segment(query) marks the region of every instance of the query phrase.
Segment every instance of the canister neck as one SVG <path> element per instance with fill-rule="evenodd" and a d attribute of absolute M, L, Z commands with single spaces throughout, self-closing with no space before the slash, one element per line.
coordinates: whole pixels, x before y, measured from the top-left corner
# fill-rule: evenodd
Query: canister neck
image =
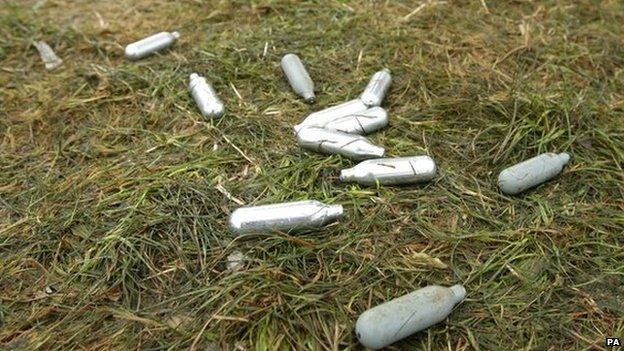
<path fill-rule="evenodd" d="M 355 176 L 355 170 L 353 169 L 342 169 L 340 173 L 339 179 L 342 181 L 350 180 L 354 178 Z"/>
<path fill-rule="evenodd" d="M 560 153 L 557 155 L 561 164 L 561 165 L 565 165 L 569 162 L 570 158 L 570 155 L 566 153 Z"/>
<path fill-rule="evenodd" d="M 455 298 L 455 303 L 459 303 L 460 302 L 465 298 L 466 294 L 466 290 L 463 286 L 458 284 L 459 285 L 454 285 L 449 288 L 453 294 Z"/>
<path fill-rule="evenodd" d="M 329 218 L 338 218 L 343 216 L 344 210 L 342 205 L 328 205 L 326 208 L 326 213 Z"/>

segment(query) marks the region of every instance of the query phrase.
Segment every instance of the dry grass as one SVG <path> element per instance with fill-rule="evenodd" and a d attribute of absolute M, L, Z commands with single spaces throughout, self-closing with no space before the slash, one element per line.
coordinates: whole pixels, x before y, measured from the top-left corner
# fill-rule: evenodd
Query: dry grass
<path fill-rule="evenodd" d="M 37 349 L 360 350 L 352 329 L 358 315 L 368 307 L 428 284 L 465 284 L 469 298 L 444 322 L 395 345 L 395 349 L 517 350 L 602 349 L 605 336 L 624 336 L 624 200 L 624 4 L 620 1 L 460 1 L 434 2 L 312 1 L 128 1 L 105 2 L 49 0 L 33 10 L 36 0 L 0 3 L 0 225 L 0 344 L 7 349 Z M 351 161 L 303 152 L 296 145 L 290 128 L 311 111 L 358 96 L 372 72 L 388 66 L 396 79 L 385 103 L 391 117 L 391 127 L 371 137 L 392 156 L 432 154 L 441 170 L 435 182 L 420 186 L 367 188 L 339 183 L 337 173 Z M 248 204 L 311 198 L 345 205 L 348 216 L 337 224 L 299 237 L 278 234 L 234 239 L 226 230 L 227 215 L 238 205 L 222 193 L 227 192 Z M 569 152 L 573 159 L 561 176 L 521 196 L 508 197 L 498 193 L 494 180 L 502 168 L 544 151 Z M 187 76 L 194 70 L 209 77 L 227 105 L 229 114 L 214 123 L 201 118 L 186 89 Z M 290 91 L 277 63 L 286 52 L 300 53 L 318 87 L 318 103 L 309 107 Z M 137 62 L 124 60 L 122 46 L 156 31 L 179 29 L 183 37 L 171 51 Z M 30 42 L 45 39 L 65 62 L 58 70 L 47 73 Z M 244 271 L 227 273 L 224 258 L 238 249 L 251 258 Z M 419 252 L 441 260 L 447 267 L 426 259 Z"/>

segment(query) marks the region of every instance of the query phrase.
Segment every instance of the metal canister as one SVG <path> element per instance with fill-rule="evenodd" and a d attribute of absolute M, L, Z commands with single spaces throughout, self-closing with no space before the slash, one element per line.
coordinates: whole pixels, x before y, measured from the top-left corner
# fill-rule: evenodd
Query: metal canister
<path fill-rule="evenodd" d="M 332 121 L 344 116 L 360 113 L 368 109 L 368 106 L 363 103 L 360 99 L 354 99 L 338 105 L 328 108 L 312 113 L 301 122 L 299 126 L 322 126 Z"/>
<path fill-rule="evenodd" d="M 315 200 L 300 201 L 257 206 L 237 208 L 231 215 L 229 219 L 229 230 L 238 235 L 250 233 L 268 232 L 274 230 L 288 232 L 293 232 L 321 227 L 328 223 L 337 219 L 343 216 L 343 209 L 342 205 L 328 205 Z"/>
<path fill-rule="evenodd" d="M 307 126 L 299 128 L 297 135 L 298 144 L 303 148 L 321 153 L 332 154 L 338 154 L 354 160 L 361 160 L 370 158 L 381 157 L 385 152 L 384 148 L 374 145 L 366 138 L 362 136 L 313 126 L 310 127 Z"/>
<path fill-rule="evenodd" d="M 125 56 L 130 59 L 135 60 L 143 58 L 163 49 L 170 47 L 180 36 L 179 32 L 175 31 L 173 32 L 161 32 L 135 42 L 130 44 L 125 47 Z"/>
<path fill-rule="evenodd" d="M 435 177 L 437 168 L 434 160 L 428 156 L 414 156 L 410 157 L 388 158 L 371 159 L 364 161 L 351 168 L 342 170 L 340 174 L 340 180 L 356 182 L 363 185 L 374 185 L 378 183 L 384 185 L 393 185 L 413 183 L 429 181 Z"/>
<path fill-rule="evenodd" d="M 371 133 L 381 129 L 388 125 L 388 114 L 382 107 L 372 107 L 362 112 L 340 117 L 323 125 L 323 128 L 336 130 L 348 133 L 363 135 Z M 295 126 L 296 131 L 300 126 Z"/>
<path fill-rule="evenodd" d="M 392 82 L 390 70 L 386 68 L 382 70 L 375 73 L 364 90 L 360 97 L 364 104 L 370 107 L 375 106 L 380 106 Z"/>
<path fill-rule="evenodd" d="M 372 308 L 361 314 L 356 323 L 356 335 L 362 345 L 375 350 L 389 346 L 393 343 L 438 323 L 442 321 L 452 312 L 453 308 L 465 298 L 467 290 L 461 285 L 456 285 L 449 287 L 444 287 L 436 285 L 431 285 L 394 299 Z"/>
<path fill-rule="evenodd" d="M 295 92 L 302 97 L 303 97 L 306 102 L 311 103 L 315 102 L 314 84 L 303 64 L 297 55 L 293 54 L 286 54 L 281 61 L 281 67 L 288 80 L 290 85 Z"/>
<path fill-rule="evenodd" d="M 202 114 L 203 115 L 208 118 L 214 118 L 219 117 L 224 114 L 225 108 L 223 102 L 220 100 L 212 86 L 209 84 L 205 78 L 200 76 L 196 73 L 192 73 L 189 78 L 189 88 L 194 99 Z"/>
<path fill-rule="evenodd" d="M 556 153 L 544 153 L 505 169 L 499 174 L 498 181 L 498 185 L 502 192 L 512 195 L 520 193 L 528 189 L 538 185 L 552 178 L 561 172 L 564 166 L 569 162 L 570 156 L 566 153 L 554 154 Z"/>

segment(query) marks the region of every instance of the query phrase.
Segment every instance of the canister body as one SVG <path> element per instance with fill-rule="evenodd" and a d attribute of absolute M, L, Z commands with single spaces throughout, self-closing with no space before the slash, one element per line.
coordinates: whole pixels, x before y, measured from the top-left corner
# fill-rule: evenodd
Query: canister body
<path fill-rule="evenodd" d="M 462 301 L 467 293 L 462 285 L 447 287 L 432 285 L 381 304 L 362 313 L 356 323 L 356 334 L 360 342 L 366 347 L 374 349 L 380 349 L 406 337 L 442 321 L 449 315 L 455 305 Z"/>
<path fill-rule="evenodd" d="M 322 126 L 343 116 L 361 113 L 369 108 L 359 99 L 354 99 L 341 104 L 312 113 L 301 122 L 298 126 Z"/>
<path fill-rule="evenodd" d="M 505 169 L 499 174 L 498 181 L 498 185 L 502 192 L 512 195 L 520 193 L 528 189 L 538 185 L 552 178 L 561 172 L 564 166 L 569 162 L 570 156 L 566 153 L 554 154 L 556 153 L 544 153 Z"/>
<path fill-rule="evenodd" d="M 360 96 L 360 98 L 363 102 L 365 104 L 370 107 L 375 106 L 380 106 L 390 86 L 392 81 L 390 71 L 388 68 L 382 70 L 375 73 L 371 79 L 363 92 Z"/>
<path fill-rule="evenodd" d="M 199 76 L 197 73 L 192 73 L 189 78 L 189 89 L 195 101 L 203 116 L 210 118 L 220 117 L 225 111 L 225 107 L 223 103 L 219 98 L 213 88 L 204 77 Z"/>
<path fill-rule="evenodd" d="M 294 54 L 286 54 L 281 61 L 281 67 L 288 80 L 291 87 L 299 96 L 303 97 L 306 102 L 312 103 L 315 101 L 314 84 L 303 64 L 298 56 Z"/>
<path fill-rule="evenodd" d="M 410 157 L 370 159 L 362 162 L 351 168 L 342 170 L 340 176 L 340 180 L 356 182 L 363 185 L 374 185 L 378 183 L 384 185 L 392 185 L 413 183 L 429 181 L 435 177 L 437 168 L 434 160 L 428 156 L 414 156 Z"/>
<path fill-rule="evenodd" d="M 322 125 L 323 128 L 341 131 L 347 133 L 363 135 L 364 134 L 368 134 L 381 129 L 388 125 L 388 114 L 382 107 L 373 107 L 361 112 L 344 116 L 328 122 Z M 300 125 L 294 127 L 296 131 L 302 126 Z"/>
<path fill-rule="evenodd" d="M 179 32 L 176 31 L 172 32 L 161 32 L 127 45 L 125 49 L 125 56 L 130 59 L 135 60 L 143 58 L 163 49 L 170 47 L 180 36 Z"/>
<path fill-rule="evenodd" d="M 338 154 L 354 160 L 361 160 L 370 158 L 381 157 L 386 150 L 373 144 L 366 138 L 362 136 L 318 127 L 306 127 L 298 128 L 297 135 L 298 144 L 303 148 L 313 151 L 328 154 Z"/>
<path fill-rule="evenodd" d="M 315 200 L 306 200 L 302 201 L 238 208 L 232 213 L 229 219 L 229 229 L 236 235 L 251 233 L 269 232 L 275 230 L 289 232 L 293 232 L 320 227 L 343 216 L 343 209 L 342 205 L 327 205 Z"/>

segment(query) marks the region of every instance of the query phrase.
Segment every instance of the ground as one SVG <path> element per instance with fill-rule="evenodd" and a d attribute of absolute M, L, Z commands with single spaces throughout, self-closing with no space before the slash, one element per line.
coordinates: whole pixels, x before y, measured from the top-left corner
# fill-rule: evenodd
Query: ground
<path fill-rule="evenodd" d="M 430 284 L 464 284 L 468 297 L 441 323 L 392 346 L 396 350 L 580 350 L 604 348 L 605 337 L 624 336 L 624 69 L 624 2 L 620 1 L 217 1 L 101 1 L 35 0 L 0 3 L 0 346 L 9 349 L 361 350 L 353 329 L 358 315 L 372 306 Z M 389 112 L 391 125 L 370 138 L 387 149 L 387 156 L 432 155 L 439 167 L 438 176 L 431 183 L 408 186 L 363 187 L 338 181 L 339 170 L 355 164 L 345 158 L 304 152 L 296 144 L 291 128 L 311 112 L 358 97 L 372 73 L 390 67 L 395 81 L 383 105 Z M 344 206 L 347 217 L 320 230 L 298 235 L 279 233 L 234 238 L 227 230 L 227 215 L 240 204 L 263 204 L 312 198 Z M 497 191 L 496 178 L 501 169 L 543 152 L 569 152 L 572 161 L 557 178 L 519 196 L 506 196 Z M 210 79 L 229 110 L 223 118 L 214 121 L 203 119 L 187 91 L 188 74 L 195 71 Z M 316 85 L 318 102 L 309 106 L 291 91 L 278 65 L 282 54 L 298 52 Z M 163 30 L 180 30 L 181 39 L 170 51 L 135 62 L 123 58 L 124 45 Z M 45 39 L 65 62 L 55 71 L 46 71 L 31 41 Z M 250 258 L 240 272 L 227 271 L 226 258 L 237 250 Z"/>

